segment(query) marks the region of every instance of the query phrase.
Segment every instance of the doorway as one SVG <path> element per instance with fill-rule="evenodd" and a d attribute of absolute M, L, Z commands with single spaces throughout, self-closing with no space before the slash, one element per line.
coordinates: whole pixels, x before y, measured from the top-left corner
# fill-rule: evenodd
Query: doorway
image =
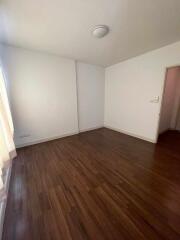
<path fill-rule="evenodd" d="M 161 112 L 159 128 L 159 136 L 166 133 L 166 132 L 171 131 L 175 132 L 180 135 L 180 66 L 176 66 L 178 67 L 172 67 L 167 69 L 165 82 L 163 98 Z"/>
<path fill-rule="evenodd" d="M 165 83 L 163 98 L 161 112 L 159 128 L 159 136 L 169 133 L 176 134 L 180 136 L 180 66 L 176 66 L 178 67 L 172 67 L 167 69 Z"/>

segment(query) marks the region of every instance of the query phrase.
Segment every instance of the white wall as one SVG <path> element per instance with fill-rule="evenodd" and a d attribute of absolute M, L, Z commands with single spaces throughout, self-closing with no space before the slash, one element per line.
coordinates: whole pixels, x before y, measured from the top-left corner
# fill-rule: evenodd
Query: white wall
<path fill-rule="evenodd" d="M 9 100 L 10 98 L 9 91 L 9 87 L 8 74 L 6 70 L 6 67 L 4 63 L 6 63 L 2 60 L 6 60 L 3 58 L 5 57 L 4 54 L 5 49 L 4 44 L 3 46 L 0 42 L 0 65 L 2 68 L 4 76 L 5 76 L 4 79 L 6 86 L 7 93 L 8 95 Z"/>
<path fill-rule="evenodd" d="M 79 123 L 80 131 L 91 129 L 102 126 L 103 122 L 104 76 L 104 69 L 90 64 L 77 63 L 77 86 L 76 81 L 75 61 L 48 54 L 11 47 L 5 47 L 5 51 L 3 61 L 8 78 L 10 79 L 9 86 L 15 130 L 15 140 L 17 145 L 29 144 L 33 142 L 69 135 L 78 132 L 77 100 L 79 105 Z M 145 54 L 109 67 L 105 71 L 105 111 L 104 122 L 105 126 L 154 142 L 156 142 L 163 88 L 166 67 L 180 65 L 180 42 Z M 151 102 L 156 96 L 160 96 L 160 100 L 157 104 Z M 77 97 L 77 89 L 78 91 L 78 100 Z"/>
<path fill-rule="evenodd" d="M 97 66 L 78 62 L 77 65 L 77 76 L 78 98 L 78 105 L 79 123 L 79 127 L 80 131 L 84 131 L 100 127 L 102 127 L 104 123 L 104 99 L 105 73 L 104 68 Z"/>
<path fill-rule="evenodd" d="M 24 145 L 44 140 L 72 134 L 78 132 L 77 107 L 76 82 L 75 61 L 59 57 L 54 55 L 50 55 L 34 51 L 24 50 L 19 48 L 5 47 L 3 62 L 8 73 L 9 85 L 11 100 L 12 113 L 15 127 L 15 142 L 17 146 Z"/>
<path fill-rule="evenodd" d="M 161 133 L 169 129 L 175 129 L 177 110 L 178 106 L 177 103 L 178 97 L 176 93 L 178 93 L 177 90 L 177 85 L 179 78 L 179 67 L 175 67 L 173 68 L 169 68 L 167 71 L 166 77 L 165 84 L 163 99 L 161 113 L 159 131 L 159 133 Z"/>
<path fill-rule="evenodd" d="M 0 66 L 2 61 L 1 59 L 3 54 L 3 52 L 2 54 L 3 50 L 3 47 L 0 43 Z"/>
<path fill-rule="evenodd" d="M 105 75 L 105 126 L 148 140 L 154 142 L 157 140 L 157 136 L 159 119 L 162 96 L 166 67 L 174 66 L 180 65 L 180 42 L 173 44 L 165 47 L 145 54 L 120 63 L 107 68 Z M 160 100 L 157 104 L 151 102 L 156 96 L 160 96 Z"/>

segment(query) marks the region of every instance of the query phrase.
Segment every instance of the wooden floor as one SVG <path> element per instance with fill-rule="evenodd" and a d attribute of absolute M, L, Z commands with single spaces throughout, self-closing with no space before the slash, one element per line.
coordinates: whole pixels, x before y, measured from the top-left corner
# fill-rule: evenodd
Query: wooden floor
<path fill-rule="evenodd" d="M 14 160 L 4 227 L 3 240 L 96 240 L 113 239 L 120 240 L 127 239 L 134 240 L 149 239 L 153 240 L 160 239 L 180 239 L 180 134 L 169 132 L 161 136 L 157 145 L 156 145 L 103 128 L 101 129 L 62 139 L 23 148 L 18 150 L 18 158 Z"/>

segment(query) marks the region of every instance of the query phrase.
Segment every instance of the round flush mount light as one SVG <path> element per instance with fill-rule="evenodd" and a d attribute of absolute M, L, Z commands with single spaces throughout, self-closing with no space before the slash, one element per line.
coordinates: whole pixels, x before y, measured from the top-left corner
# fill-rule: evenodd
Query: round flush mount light
<path fill-rule="evenodd" d="M 97 25 L 93 30 L 93 31 L 92 33 L 94 37 L 98 38 L 102 38 L 107 35 L 109 31 L 109 27 L 105 25 Z"/>

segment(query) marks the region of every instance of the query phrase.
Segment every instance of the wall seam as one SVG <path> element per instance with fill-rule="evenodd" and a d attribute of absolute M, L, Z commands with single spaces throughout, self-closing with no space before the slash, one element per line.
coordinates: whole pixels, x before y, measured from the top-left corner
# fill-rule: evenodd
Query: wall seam
<path fill-rule="evenodd" d="M 78 79 L 77 64 L 77 60 L 75 60 L 75 70 L 76 84 L 76 92 L 77 100 L 76 98 L 77 102 L 77 116 L 78 130 L 79 134 L 80 132 L 80 125 L 79 120 L 80 116 L 79 111 L 79 98 L 78 83 Z"/>

